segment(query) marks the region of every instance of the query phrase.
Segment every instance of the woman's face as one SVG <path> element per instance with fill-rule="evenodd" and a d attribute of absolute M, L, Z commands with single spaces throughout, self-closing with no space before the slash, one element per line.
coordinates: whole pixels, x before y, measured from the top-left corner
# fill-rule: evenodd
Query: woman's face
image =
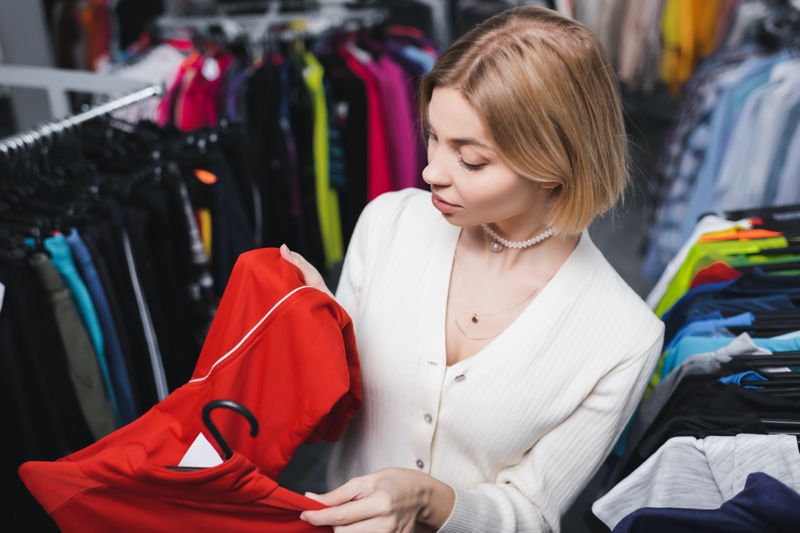
<path fill-rule="evenodd" d="M 428 110 L 428 164 L 423 173 L 423 178 L 431 187 L 433 205 L 454 225 L 465 227 L 486 223 L 495 223 L 503 227 L 532 231 L 542 226 L 549 196 L 542 186 L 517 174 L 497 153 L 490 140 L 477 113 L 468 101 L 457 90 L 438 86 L 433 91 Z"/>

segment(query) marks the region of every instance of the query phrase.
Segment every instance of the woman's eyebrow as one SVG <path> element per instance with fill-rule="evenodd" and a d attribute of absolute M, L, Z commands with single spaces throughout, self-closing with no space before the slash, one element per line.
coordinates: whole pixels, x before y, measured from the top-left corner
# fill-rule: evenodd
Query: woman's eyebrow
<path fill-rule="evenodd" d="M 448 139 L 447 143 L 457 147 L 460 147 L 466 145 L 475 146 L 482 149 L 494 152 L 493 148 L 485 144 L 474 138 L 467 137 L 465 138 L 456 138 Z"/>

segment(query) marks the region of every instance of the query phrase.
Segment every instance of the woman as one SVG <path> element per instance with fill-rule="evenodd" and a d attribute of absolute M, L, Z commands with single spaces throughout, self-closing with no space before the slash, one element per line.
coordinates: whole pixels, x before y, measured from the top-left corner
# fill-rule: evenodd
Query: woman
<path fill-rule="evenodd" d="M 626 140 L 615 73 L 597 38 L 584 26 L 547 9 L 521 6 L 483 22 L 452 45 L 420 83 L 421 113 L 428 132 L 428 165 L 422 174 L 432 191 L 404 190 L 377 197 L 362 213 L 347 252 L 336 297 L 353 318 L 362 366 L 365 405 L 336 447 L 329 466 L 330 493 L 312 496 L 331 508 L 304 512 L 301 518 L 317 525 L 334 525 L 336 532 L 437 530 L 445 532 L 558 531 L 560 517 L 600 466 L 633 412 L 662 346 L 663 325 L 606 261 L 585 232 L 593 218 L 613 206 L 625 189 Z M 308 283 L 326 290 L 318 273 L 304 259 L 283 247 L 283 256 L 302 270 Z"/>

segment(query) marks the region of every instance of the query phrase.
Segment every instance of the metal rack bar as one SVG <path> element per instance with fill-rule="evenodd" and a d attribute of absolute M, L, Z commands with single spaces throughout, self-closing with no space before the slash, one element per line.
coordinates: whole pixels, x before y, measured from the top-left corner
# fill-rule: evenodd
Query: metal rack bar
<path fill-rule="evenodd" d="M 383 8 L 372 8 L 350 9 L 333 5 L 323 5 L 320 9 L 313 11 L 280 13 L 275 8 L 276 2 L 271 2 L 268 10 L 262 14 L 199 16 L 166 16 L 158 19 L 155 24 L 162 30 L 174 30 L 189 29 L 201 34 L 207 34 L 211 28 L 221 28 L 226 36 L 231 38 L 244 37 L 257 44 L 269 37 L 272 30 L 277 30 L 278 36 L 293 37 L 292 31 L 286 32 L 286 25 L 299 20 L 306 21 L 306 30 L 294 33 L 305 35 L 321 35 L 338 29 L 347 30 L 353 23 L 360 22 L 366 25 L 375 25 L 387 19 L 388 11 Z"/>
<path fill-rule="evenodd" d="M 161 96 L 165 92 L 162 84 L 155 84 L 106 103 L 95 106 L 85 112 L 59 120 L 44 124 L 32 129 L 0 140 L 0 152 L 10 155 L 27 147 L 33 148 L 42 140 L 48 139 L 57 134 L 83 123 L 153 97 Z"/>

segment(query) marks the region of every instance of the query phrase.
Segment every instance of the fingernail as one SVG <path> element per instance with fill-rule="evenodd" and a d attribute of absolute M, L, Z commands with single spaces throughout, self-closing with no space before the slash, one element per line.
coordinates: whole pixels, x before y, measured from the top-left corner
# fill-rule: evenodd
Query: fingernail
<path fill-rule="evenodd" d="M 318 496 L 318 495 L 312 492 L 305 492 L 305 497 L 309 497 L 312 498 Z"/>
<path fill-rule="evenodd" d="M 299 517 L 302 520 L 307 522 L 308 520 L 305 514 L 306 513 L 301 513 Z"/>

